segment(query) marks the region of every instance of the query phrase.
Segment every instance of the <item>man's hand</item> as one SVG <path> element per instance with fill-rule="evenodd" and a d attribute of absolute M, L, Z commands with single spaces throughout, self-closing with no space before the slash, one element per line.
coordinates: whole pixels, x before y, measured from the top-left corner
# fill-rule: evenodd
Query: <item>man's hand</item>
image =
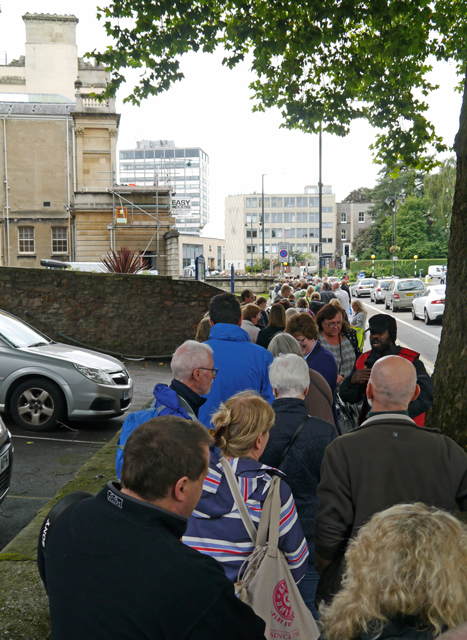
<path fill-rule="evenodd" d="M 339 374 L 338 373 L 337 380 L 337 384 L 341 383 L 344 379 L 344 376 L 343 376 Z"/>
<path fill-rule="evenodd" d="M 350 380 L 351 384 L 362 384 L 368 382 L 369 379 L 371 374 L 371 370 L 365 367 L 365 368 L 357 370 L 352 376 Z"/>

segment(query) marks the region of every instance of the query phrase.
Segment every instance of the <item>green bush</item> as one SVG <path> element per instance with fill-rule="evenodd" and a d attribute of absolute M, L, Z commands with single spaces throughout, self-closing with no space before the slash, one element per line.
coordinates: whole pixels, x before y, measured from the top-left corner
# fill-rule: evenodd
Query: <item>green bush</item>
<path fill-rule="evenodd" d="M 413 260 L 398 260 L 396 263 L 396 275 L 400 277 L 410 277 L 415 275 L 415 261 Z M 391 276 L 394 272 L 394 265 L 392 260 L 375 260 L 375 277 Z M 367 277 L 372 277 L 372 260 L 364 260 L 362 261 L 353 261 L 350 265 L 350 270 L 349 278 L 351 274 L 358 274 L 362 269 Z M 422 269 L 422 276 L 426 275 L 428 271 L 428 267 L 434 265 L 445 265 L 447 261 L 442 258 L 437 259 L 417 259 L 417 276 Z"/>

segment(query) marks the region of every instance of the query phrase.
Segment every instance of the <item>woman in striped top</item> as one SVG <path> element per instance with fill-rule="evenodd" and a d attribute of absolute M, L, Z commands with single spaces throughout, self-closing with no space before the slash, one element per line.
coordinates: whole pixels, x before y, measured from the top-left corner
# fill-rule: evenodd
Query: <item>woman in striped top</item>
<path fill-rule="evenodd" d="M 279 471 L 258 461 L 268 441 L 270 428 L 274 425 L 274 412 L 269 404 L 257 394 L 248 391 L 237 394 L 222 404 L 212 419 L 215 429 L 211 431 L 216 445 L 231 466 L 251 519 L 257 528 L 263 507 L 273 475 L 284 475 Z M 240 516 L 218 455 L 215 451 L 211 451 L 209 469 L 204 484 L 202 496 L 189 521 L 188 528 L 183 540 L 187 545 L 213 557 L 221 563 L 227 575 L 232 581 L 236 581 L 242 564 L 254 550 L 254 546 Z M 289 486 L 282 480 L 281 485 L 281 518 L 279 536 L 279 547 L 285 554 L 295 581 L 299 582 L 308 567 L 308 547 L 297 514 L 294 500 Z"/>

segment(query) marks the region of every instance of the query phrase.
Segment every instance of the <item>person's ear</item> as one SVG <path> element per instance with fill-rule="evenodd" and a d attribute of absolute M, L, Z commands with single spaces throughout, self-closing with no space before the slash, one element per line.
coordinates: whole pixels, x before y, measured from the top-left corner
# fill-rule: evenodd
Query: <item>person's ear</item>
<path fill-rule="evenodd" d="M 367 385 L 366 390 L 366 394 L 367 398 L 371 400 L 374 396 L 373 389 L 371 382 L 368 382 Z"/>
<path fill-rule="evenodd" d="M 416 385 L 413 397 L 412 396 L 411 402 L 412 402 L 417 399 L 420 393 L 420 387 L 417 383 Z"/>
<path fill-rule="evenodd" d="M 242 325 L 242 320 L 243 320 L 242 316 L 241 316 L 237 324 L 240 328 Z"/>
<path fill-rule="evenodd" d="M 187 476 L 184 476 L 177 481 L 173 488 L 173 495 L 174 499 L 178 502 L 185 502 L 187 493 L 187 487 L 189 480 Z"/>
<path fill-rule="evenodd" d="M 305 397 L 308 393 L 310 386 L 308 386 L 304 391 L 304 395 Z"/>
<path fill-rule="evenodd" d="M 210 326 L 213 327 L 215 323 L 209 318 Z"/>
<path fill-rule="evenodd" d="M 273 391 L 273 394 L 276 399 L 278 398 L 278 392 L 276 388 L 274 387 L 272 387 Z"/>

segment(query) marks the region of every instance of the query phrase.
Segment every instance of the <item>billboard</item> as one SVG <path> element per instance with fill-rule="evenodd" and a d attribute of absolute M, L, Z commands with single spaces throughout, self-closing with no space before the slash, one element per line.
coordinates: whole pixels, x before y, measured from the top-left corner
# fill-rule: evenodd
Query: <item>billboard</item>
<path fill-rule="evenodd" d="M 179 217 L 184 217 L 191 216 L 191 198 L 179 198 L 173 197 L 171 200 L 171 204 L 172 216 Z"/>

